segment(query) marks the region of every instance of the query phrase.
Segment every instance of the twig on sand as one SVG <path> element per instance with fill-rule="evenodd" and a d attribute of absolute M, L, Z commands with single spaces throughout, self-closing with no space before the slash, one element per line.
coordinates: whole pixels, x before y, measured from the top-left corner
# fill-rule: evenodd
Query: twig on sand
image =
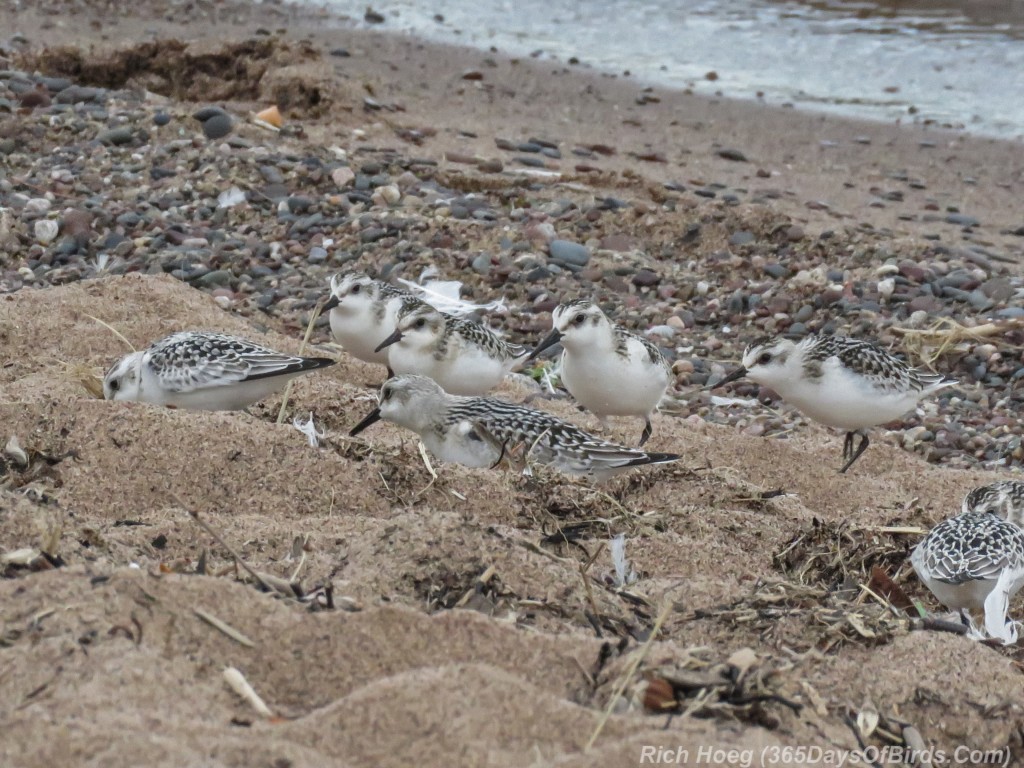
<path fill-rule="evenodd" d="M 240 671 L 233 667 L 226 667 L 223 673 L 224 678 L 233 691 L 246 701 L 262 716 L 268 718 L 273 718 L 274 714 L 252 687 Z"/>
<path fill-rule="evenodd" d="M 200 618 L 233 640 L 246 647 L 255 647 L 255 643 L 250 639 L 239 631 L 235 629 L 215 616 L 200 608 L 193 608 L 194 613 Z"/>
<path fill-rule="evenodd" d="M 672 609 L 672 603 L 667 601 L 658 616 L 645 643 L 638 651 L 635 657 L 619 680 L 610 698 L 609 702 L 596 727 L 585 746 L 584 751 L 589 750 L 602 731 L 614 708 L 616 703 L 627 685 L 648 653 L 662 625 Z"/>
<path fill-rule="evenodd" d="M 126 337 L 114 327 L 102 320 L 94 316 L 86 314 L 86 317 L 88 317 L 108 330 L 112 333 L 128 347 L 133 352 L 137 351 L 136 349 Z"/>
<path fill-rule="evenodd" d="M 258 572 L 248 565 L 234 549 L 215 531 L 199 515 L 199 513 L 192 510 L 179 499 L 176 495 L 172 493 L 172 498 L 179 507 L 186 510 L 193 520 L 203 528 L 208 533 L 229 553 L 236 563 L 249 573 L 263 588 L 270 592 L 277 591 L 263 579 Z"/>
<path fill-rule="evenodd" d="M 315 310 L 311 315 L 309 322 L 298 353 L 300 356 L 304 355 L 313 331 L 315 323 L 320 316 L 322 312 L 323 307 L 327 300 L 326 298 L 316 305 Z M 283 424 L 294 378 L 287 383 L 285 388 L 279 413 L 276 422 L 278 424 Z"/>

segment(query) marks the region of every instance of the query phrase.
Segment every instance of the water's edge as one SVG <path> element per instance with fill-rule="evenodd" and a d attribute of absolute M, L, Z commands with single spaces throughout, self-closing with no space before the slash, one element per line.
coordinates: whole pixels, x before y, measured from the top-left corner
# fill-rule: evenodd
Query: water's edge
<path fill-rule="evenodd" d="M 1000 8 L 1010 8 L 1009 17 L 990 14 L 971 18 L 951 9 L 960 0 L 916 0 L 914 12 L 891 10 L 892 0 L 878 2 L 735 0 L 522 0 L 479 3 L 474 0 L 438 0 L 427 5 L 415 0 L 383 0 L 372 7 L 384 20 L 383 24 L 366 21 L 367 6 L 363 0 L 328 0 L 326 8 L 360 26 L 413 35 L 428 41 L 498 50 L 505 55 L 578 60 L 581 65 L 612 73 L 627 72 L 641 82 L 708 95 L 719 95 L 878 121 L 931 124 L 1006 139 L 1024 137 L 1024 0 L 1003 0 Z"/>

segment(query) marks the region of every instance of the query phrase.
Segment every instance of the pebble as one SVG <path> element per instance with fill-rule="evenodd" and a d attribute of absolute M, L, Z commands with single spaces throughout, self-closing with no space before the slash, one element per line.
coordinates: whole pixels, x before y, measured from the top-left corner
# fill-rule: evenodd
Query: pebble
<path fill-rule="evenodd" d="M 740 246 L 747 245 L 754 242 L 757 239 L 753 232 L 746 231 L 740 231 L 732 234 L 728 239 L 728 243 L 733 246 Z"/>
<path fill-rule="evenodd" d="M 229 114 L 221 108 L 212 106 L 203 108 L 193 113 L 193 117 L 200 122 L 204 134 L 208 139 L 215 140 L 227 136 L 233 130 L 233 120 Z"/>
<path fill-rule="evenodd" d="M 125 127 L 119 127 L 106 130 L 99 133 L 96 138 L 101 144 L 117 146 L 131 143 L 134 139 L 134 134 L 131 128 Z"/>
<path fill-rule="evenodd" d="M 58 222 L 50 219 L 39 219 L 34 224 L 34 232 L 35 238 L 41 245 L 49 245 L 56 237 L 59 230 Z"/>
<path fill-rule="evenodd" d="M 590 251 L 586 246 L 570 241 L 558 239 L 554 239 L 549 244 L 549 251 L 551 258 L 555 261 L 560 263 L 582 267 L 587 265 L 591 257 Z"/>
<path fill-rule="evenodd" d="M 716 155 L 724 159 L 736 162 L 749 162 L 744 153 L 737 149 L 729 148 L 724 148 L 716 151 Z"/>

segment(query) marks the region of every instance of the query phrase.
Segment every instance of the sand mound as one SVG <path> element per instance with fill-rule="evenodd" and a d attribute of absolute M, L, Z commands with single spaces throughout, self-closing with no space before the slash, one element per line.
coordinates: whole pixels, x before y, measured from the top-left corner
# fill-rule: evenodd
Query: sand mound
<path fill-rule="evenodd" d="M 1019 744 L 1020 675 L 1010 654 L 948 634 L 913 632 L 857 590 L 873 564 L 882 566 L 912 595 L 932 605 L 905 563 L 916 537 L 883 526 L 926 526 L 953 511 L 964 489 L 990 476 L 935 468 L 894 448 L 877 444 L 848 477 L 835 474 L 840 439 L 813 427 L 786 441 L 746 438 L 724 428 L 659 416 L 651 447 L 683 453 L 681 464 L 640 472 L 596 488 L 545 474 L 531 481 L 505 473 L 443 466 L 433 481 L 408 434 L 380 424 L 355 441 L 345 433 L 371 406 L 371 388 L 381 372 L 347 360 L 295 386 L 286 424 L 274 424 L 280 397 L 244 413 L 194 413 L 95 400 L 76 379 L 77 366 L 101 371 L 125 351 L 123 342 L 91 318 L 102 318 L 139 347 L 178 328 L 206 328 L 241 334 L 293 352 L 299 340 L 259 329 L 172 278 L 131 276 L 15 293 L 0 300 L 0 340 L 8 354 L 0 373 L 0 441 L 16 436 L 28 459 L 0 458 L 0 550 L 34 550 L 0 563 L 0 667 L 3 764 L 36 765 L 58 760 L 87 765 L 639 765 L 644 746 L 677 749 L 817 744 L 856 748 L 856 714 L 877 709 L 883 727 L 863 738 L 879 746 L 911 724 L 936 746 Z M 230 665 L 240 670 L 276 716 L 267 721 L 227 687 L 221 672 Z M 264 592 L 234 562 L 228 546 L 259 572 L 295 583 L 291 598 Z M 607 541 L 622 532 L 637 581 L 617 587 Z M 289 419 L 311 412 L 330 434 L 320 448 L 311 448 Z M 644 711 L 644 694 L 651 677 L 668 687 L 662 715 Z M 623 696 L 592 748 L 585 747 L 622 679 Z M 631 668 L 664 607 L 662 632 L 637 670 Z M 213 615 L 252 642 L 238 642 L 199 617 L 197 610 Z M 565 417 L 587 421 L 566 402 L 542 403 Z M 219 538 L 190 518 L 195 510 Z"/>

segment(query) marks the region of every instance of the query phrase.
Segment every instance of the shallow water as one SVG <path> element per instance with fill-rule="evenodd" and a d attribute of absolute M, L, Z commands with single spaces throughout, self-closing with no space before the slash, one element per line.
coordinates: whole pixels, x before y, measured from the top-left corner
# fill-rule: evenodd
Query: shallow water
<path fill-rule="evenodd" d="M 379 0 L 372 7 L 387 18 L 382 28 L 408 32 L 431 40 L 497 48 L 505 54 L 577 59 L 598 70 L 621 73 L 627 70 L 640 81 L 713 93 L 885 121 L 928 122 L 1004 137 L 1024 138 L 1024 0 L 882 0 L 876 3 L 839 0 L 529 0 L 432 0 Z M 327 4 L 362 26 L 366 0 L 327 0 Z"/>

